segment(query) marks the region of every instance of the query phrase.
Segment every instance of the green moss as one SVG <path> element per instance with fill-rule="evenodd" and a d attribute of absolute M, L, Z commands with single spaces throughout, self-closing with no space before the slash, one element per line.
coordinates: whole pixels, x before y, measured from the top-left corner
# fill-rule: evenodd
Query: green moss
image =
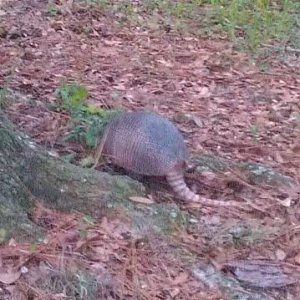
<path fill-rule="evenodd" d="M 133 196 L 137 194 L 141 195 L 145 194 L 145 189 L 142 184 L 134 180 L 133 180 L 126 176 L 114 176 L 113 179 L 113 188 L 112 193 L 115 198 L 121 200 L 128 199 L 128 197 Z"/>
<path fill-rule="evenodd" d="M 284 185 L 292 187 L 296 184 L 294 180 L 290 177 L 279 173 L 276 171 L 272 169 L 257 163 L 247 163 L 241 165 L 241 170 L 247 171 L 248 175 L 249 181 L 255 184 L 257 184 L 261 183 L 270 185 L 275 186 L 280 186 Z"/>

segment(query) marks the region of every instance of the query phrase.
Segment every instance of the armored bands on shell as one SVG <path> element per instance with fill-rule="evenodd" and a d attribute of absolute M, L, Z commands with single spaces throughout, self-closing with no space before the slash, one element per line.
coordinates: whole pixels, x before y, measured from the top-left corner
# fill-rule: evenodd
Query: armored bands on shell
<path fill-rule="evenodd" d="M 102 154 L 110 159 L 112 163 L 123 168 L 134 172 L 138 174 L 154 176 L 165 176 L 169 184 L 177 195 L 188 201 L 194 201 L 213 206 L 240 206 L 240 204 L 234 201 L 221 201 L 213 200 L 201 197 L 189 189 L 185 183 L 183 175 L 188 157 L 186 146 L 182 135 L 172 122 L 161 116 L 155 113 L 149 112 L 139 111 L 137 112 L 127 112 L 121 113 L 111 119 L 105 130 L 103 137 L 96 151 L 96 161 L 94 167 L 96 166 Z"/>

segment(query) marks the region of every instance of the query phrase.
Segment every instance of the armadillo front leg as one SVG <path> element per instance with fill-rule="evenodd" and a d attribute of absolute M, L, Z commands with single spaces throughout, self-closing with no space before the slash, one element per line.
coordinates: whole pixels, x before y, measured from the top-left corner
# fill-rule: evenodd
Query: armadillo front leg
<path fill-rule="evenodd" d="M 104 132 L 104 133 L 99 144 L 96 149 L 95 153 L 95 157 L 94 164 L 92 167 L 93 169 L 96 168 L 100 160 L 102 153 L 104 145 L 105 144 L 109 129 L 108 127 Z"/>

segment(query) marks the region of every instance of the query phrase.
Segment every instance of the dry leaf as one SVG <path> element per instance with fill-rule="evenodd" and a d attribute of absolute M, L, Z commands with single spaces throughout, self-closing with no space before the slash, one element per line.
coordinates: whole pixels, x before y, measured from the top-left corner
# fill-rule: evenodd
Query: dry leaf
<path fill-rule="evenodd" d="M 176 297 L 180 292 L 180 289 L 178 288 L 174 288 L 174 289 L 170 291 L 170 294 L 172 298 Z"/>
<path fill-rule="evenodd" d="M 286 258 L 286 254 L 283 250 L 279 249 L 277 249 L 275 254 L 278 260 L 282 261 Z"/>
<path fill-rule="evenodd" d="M 274 157 L 277 162 L 282 164 L 283 162 L 284 164 L 284 160 L 281 155 L 277 150 L 274 155 Z"/>
<path fill-rule="evenodd" d="M 279 201 L 280 204 L 285 207 L 290 207 L 291 205 L 291 198 L 289 197 L 284 200 L 282 201 Z"/>
<path fill-rule="evenodd" d="M 167 61 L 163 59 L 159 59 L 161 60 L 158 60 L 158 62 L 166 66 L 167 67 L 173 67 L 173 64 L 172 63 Z"/>
<path fill-rule="evenodd" d="M 209 181 L 213 181 L 216 180 L 216 176 L 217 177 L 215 173 L 209 171 L 205 171 L 200 174 L 205 177 L 205 179 Z"/>
<path fill-rule="evenodd" d="M 298 144 L 296 144 L 292 146 L 292 151 L 296 154 L 300 155 L 300 143 Z"/>
<path fill-rule="evenodd" d="M 203 127 L 204 123 L 203 125 L 203 121 L 202 118 L 199 117 L 193 114 L 192 113 L 191 118 L 196 125 L 200 128 Z"/>
<path fill-rule="evenodd" d="M 100 247 L 94 247 L 93 249 L 95 252 L 95 258 L 98 258 L 96 259 L 102 262 L 108 262 L 110 259 L 110 253 L 111 253 L 110 249 L 106 249 L 102 246 Z"/>
<path fill-rule="evenodd" d="M 154 202 L 154 201 L 148 198 L 144 197 L 133 196 L 128 198 L 134 202 L 146 204 L 153 204 Z"/>
<path fill-rule="evenodd" d="M 21 272 L 16 272 L 14 273 L 0 273 L 0 282 L 4 283 L 5 284 L 11 284 L 15 282 L 17 280 L 18 280 L 21 274 Z"/>
<path fill-rule="evenodd" d="M 199 95 L 197 96 L 202 97 L 209 97 L 211 95 L 210 91 L 208 87 L 202 87 L 198 89 L 199 93 Z"/>
<path fill-rule="evenodd" d="M 17 245 L 16 241 L 12 238 L 11 238 L 8 243 L 8 245 L 13 247 L 17 246 Z"/>
<path fill-rule="evenodd" d="M 187 281 L 189 276 L 187 272 L 182 272 L 176 277 L 175 277 L 171 284 L 174 285 L 176 285 L 184 283 Z"/>
<path fill-rule="evenodd" d="M 294 259 L 296 263 L 300 265 L 300 251 L 295 257 Z"/>

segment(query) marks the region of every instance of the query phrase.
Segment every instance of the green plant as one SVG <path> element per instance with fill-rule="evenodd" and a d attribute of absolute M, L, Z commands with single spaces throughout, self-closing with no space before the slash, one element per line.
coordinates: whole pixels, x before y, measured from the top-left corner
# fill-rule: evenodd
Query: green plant
<path fill-rule="evenodd" d="M 78 296 L 79 299 L 96 299 L 96 293 L 99 288 L 99 284 L 95 278 L 86 272 L 82 271 L 81 271 L 74 273 L 70 279 L 70 282 L 72 282 L 72 287 Z"/>
<path fill-rule="evenodd" d="M 85 0 L 86 3 L 90 5 L 95 5 L 99 7 L 105 8 L 109 7 L 110 4 L 111 6 L 111 2 L 108 0 Z"/>
<path fill-rule="evenodd" d="M 58 9 L 56 6 L 52 1 L 48 1 L 47 10 L 48 14 L 51 16 L 55 16 L 57 15 L 59 10 Z"/>
<path fill-rule="evenodd" d="M 74 113 L 75 112 L 82 109 L 86 99 L 88 95 L 88 91 L 87 90 L 84 86 L 73 83 L 69 84 L 64 81 L 61 81 L 60 85 L 55 92 L 56 96 L 60 97 L 62 101 L 62 107 L 65 109 L 70 111 Z"/>
<path fill-rule="evenodd" d="M 86 228 L 81 228 L 80 227 L 79 232 L 80 237 L 84 237 L 82 238 L 87 237 L 88 232 Z"/>
<path fill-rule="evenodd" d="M 9 101 L 8 96 L 8 90 L 5 88 L 0 88 L 0 108 L 4 108 L 7 104 L 8 106 Z"/>
<path fill-rule="evenodd" d="M 83 216 L 82 221 L 85 223 L 89 225 L 93 225 L 95 224 L 95 220 L 92 216 L 88 215 L 84 215 L 86 216 Z"/>
<path fill-rule="evenodd" d="M 85 269 L 78 269 L 74 270 L 74 267 L 69 269 L 65 269 L 62 267 L 58 268 L 54 268 L 49 264 L 36 283 L 38 287 L 44 290 L 49 294 L 59 294 L 63 295 L 67 299 L 87 299 L 94 300 L 98 299 L 98 295 L 100 290 L 100 284 L 97 278 L 93 274 L 89 272 Z"/>
<path fill-rule="evenodd" d="M 251 124 L 250 127 L 251 136 L 253 141 L 257 142 L 258 134 L 258 129 L 256 125 L 255 124 Z"/>
<path fill-rule="evenodd" d="M 233 42 L 240 48 L 247 49 L 254 52 L 259 47 L 273 40 L 284 40 L 288 42 L 285 38 L 292 39 L 291 33 L 293 28 L 299 27 L 299 21 L 300 5 L 298 1 L 291 1 L 287 0 L 283 1 L 253 0 L 235 0 L 231 1 L 213 1 L 212 10 L 213 8 L 213 17 L 222 25 L 222 29 L 226 31 Z"/>
<path fill-rule="evenodd" d="M 83 85 L 79 85 L 75 83 L 67 83 L 62 81 L 54 94 L 62 101 L 55 108 L 66 110 L 70 115 L 70 131 L 64 140 L 76 140 L 85 143 L 89 147 L 95 147 L 97 141 L 109 119 L 115 114 L 119 112 L 119 109 L 105 110 L 99 107 L 94 104 L 90 104 L 86 102 L 88 95 L 88 91 Z"/>
<path fill-rule="evenodd" d="M 6 230 L 4 228 L 0 228 L 0 243 L 2 243 L 6 240 L 7 234 Z"/>
<path fill-rule="evenodd" d="M 300 125 L 300 113 L 296 113 L 295 117 L 296 121 L 297 124 Z"/>

